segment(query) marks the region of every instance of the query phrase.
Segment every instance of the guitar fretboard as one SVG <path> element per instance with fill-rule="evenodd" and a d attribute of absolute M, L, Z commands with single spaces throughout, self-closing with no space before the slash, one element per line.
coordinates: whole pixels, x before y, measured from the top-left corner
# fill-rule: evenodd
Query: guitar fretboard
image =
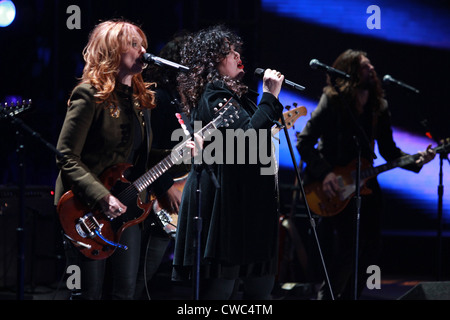
<path fill-rule="evenodd" d="M 402 167 L 411 164 L 416 161 L 419 157 L 419 153 L 414 155 L 409 155 L 401 157 L 393 161 L 375 167 L 371 167 L 366 169 L 361 172 L 361 179 L 366 179 L 372 177 L 373 177 L 383 172 L 393 169 L 397 167 Z"/>
<path fill-rule="evenodd" d="M 139 192 L 143 191 L 174 165 L 181 162 L 183 158 L 189 150 L 186 146 L 188 142 L 192 140 L 191 138 L 176 146 L 168 156 L 167 156 L 151 169 L 148 171 L 134 182 L 133 185 Z M 223 120 L 222 116 L 219 116 L 197 132 L 198 135 L 204 139 L 211 135 L 212 132 L 217 129 L 218 126 Z"/>
<path fill-rule="evenodd" d="M 361 179 L 365 179 L 376 176 L 381 173 L 392 169 L 398 167 L 403 167 L 410 164 L 414 163 L 421 155 L 417 153 L 418 154 L 404 156 L 392 161 L 376 167 L 371 167 L 361 171 Z M 449 152 L 450 143 L 447 143 L 431 149 L 437 153 L 444 152 Z M 353 174 L 354 176 L 354 171 Z"/>

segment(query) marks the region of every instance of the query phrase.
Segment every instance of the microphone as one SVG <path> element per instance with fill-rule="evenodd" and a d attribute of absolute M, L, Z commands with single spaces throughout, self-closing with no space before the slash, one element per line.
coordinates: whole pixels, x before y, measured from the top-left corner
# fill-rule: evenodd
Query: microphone
<path fill-rule="evenodd" d="M 305 87 L 295 83 L 289 80 L 285 79 L 284 78 L 283 84 L 289 87 L 300 91 L 305 90 Z M 254 72 L 254 74 L 260 78 L 262 78 L 264 74 L 265 70 L 265 69 L 260 68 L 256 68 Z"/>
<path fill-rule="evenodd" d="M 149 53 L 144 53 L 142 57 L 142 61 L 146 63 L 153 63 L 159 66 L 166 66 L 174 68 L 178 70 L 178 71 L 185 72 L 189 71 L 189 68 L 185 66 L 176 63 L 162 58 Z"/>
<path fill-rule="evenodd" d="M 385 75 L 383 78 L 383 82 L 391 82 L 396 84 L 402 87 L 414 92 L 415 93 L 419 94 L 420 93 L 419 90 L 402 82 L 397 80 L 393 78 L 389 75 Z"/>
<path fill-rule="evenodd" d="M 329 66 L 324 64 L 320 62 L 316 59 L 312 59 L 310 62 L 310 66 L 312 69 L 319 70 L 323 70 L 327 72 L 330 76 L 333 76 L 346 79 L 350 79 L 351 77 L 350 75 L 342 71 Z"/>

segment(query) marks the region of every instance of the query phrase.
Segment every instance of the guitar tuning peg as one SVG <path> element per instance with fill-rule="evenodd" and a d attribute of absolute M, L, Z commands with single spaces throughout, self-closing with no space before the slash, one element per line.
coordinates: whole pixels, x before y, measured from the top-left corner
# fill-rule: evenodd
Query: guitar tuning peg
<path fill-rule="evenodd" d="M 217 112 L 218 110 L 218 108 L 216 106 L 213 110 L 215 111 L 213 112 Z"/>
<path fill-rule="evenodd" d="M 293 103 L 294 107 L 297 107 L 298 103 L 295 102 Z"/>
<path fill-rule="evenodd" d="M 292 106 L 287 105 L 286 107 L 285 105 L 285 109 L 289 111 L 291 107 Z"/>

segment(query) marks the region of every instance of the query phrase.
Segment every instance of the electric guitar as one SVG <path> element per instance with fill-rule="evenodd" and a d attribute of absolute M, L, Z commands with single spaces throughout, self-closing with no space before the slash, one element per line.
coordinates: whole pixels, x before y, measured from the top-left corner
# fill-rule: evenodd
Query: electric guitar
<path fill-rule="evenodd" d="M 308 184 L 304 187 L 306 199 L 311 211 L 318 215 L 326 217 L 333 216 L 342 211 L 347 205 L 356 191 L 356 159 L 346 166 L 333 168 L 333 172 L 336 174 L 340 188 L 340 190 L 334 197 L 330 198 L 325 194 L 322 188 L 322 181 L 315 181 Z M 360 184 L 360 195 L 367 195 L 373 192 L 366 185 L 367 180 L 389 170 L 414 163 L 420 156 L 418 153 L 417 154 L 404 156 L 390 162 L 374 167 L 366 159 L 361 159 Z M 437 153 L 450 148 L 450 142 L 432 149 Z"/>
<path fill-rule="evenodd" d="M 157 225 L 164 230 L 169 237 L 174 239 L 175 238 L 178 225 L 178 212 L 171 212 L 167 210 L 155 199 L 153 203 L 153 210 L 156 220 Z M 188 174 L 184 175 L 184 176 L 174 179 L 174 185 L 182 194 L 188 175 Z"/>
<path fill-rule="evenodd" d="M 299 117 L 304 116 L 307 114 L 307 110 L 305 106 L 300 106 L 290 110 L 289 110 L 283 113 L 283 117 L 285 121 L 287 129 L 291 128 Z M 282 128 L 282 127 L 277 125 L 277 126 L 272 127 L 271 133 L 274 135 L 279 132 Z M 294 106 L 296 105 L 295 103 Z"/>
<path fill-rule="evenodd" d="M 27 100 L 23 100 L 22 102 L 17 101 L 15 104 L 13 103 L 8 104 L 7 102 L 3 103 L 3 107 L 1 108 L 0 109 L 0 119 L 6 118 L 8 117 L 12 117 L 29 110 L 31 109 L 31 105 L 32 103 L 31 99 Z"/>
<path fill-rule="evenodd" d="M 170 212 L 161 206 L 156 199 L 153 204 L 153 211 L 156 217 L 156 222 L 171 238 L 175 238 L 176 234 L 178 218 L 178 213 Z M 285 112 L 284 111 L 283 115 L 286 125 L 288 129 L 292 127 L 298 118 L 307 114 L 307 110 L 305 106 L 301 106 Z M 181 191 L 183 191 L 188 174 L 179 178 L 174 179 L 174 183 L 177 188 Z M 191 135 L 186 125 L 184 120 L 181 115 L 177 114 L 178 120 L 181 126 L 184 130 L 186 135 Z M 273 136 L 283 128 L 279 126 L 274 126 L 271 131 Z"/>
<path fill-rule="evenodd" d="M 127 207 L 127 211 L 120 216 L 112 220 L 108 219 L 100 209 L 91 209 L 80 200 L 72 190 L 67 191 L 58 202 L 57 207 L 60 222 L 66 236 L 82 254 L 91 259 L 98 260 L 104 259 L 112 255 L 116 248 L 127 249 L 125 245 L 119 243 L 122 234 L 125 229 L 142 222 L 150 213 L 154 200 L 145 203 L 141 201 L 139 194 L 147 188 L 166 171 L 176 164 L 181 163 L 185 156 L 190 156 L 190 149 L 187 145 L 189 139 L 175 147 L 169 155 L 132 183 L 126 179 L 125 174 L 133 165 L 125 163 L 115 165 L 109 168 L 99 177 L 104 186 Z M 217 117 L 196 133 L 204 138 L 208 136 L 219 127 L 226 126 L 237 116 L 237 111 L 232 99 L 229 99 L 220 104 L 216 112 Z"/>

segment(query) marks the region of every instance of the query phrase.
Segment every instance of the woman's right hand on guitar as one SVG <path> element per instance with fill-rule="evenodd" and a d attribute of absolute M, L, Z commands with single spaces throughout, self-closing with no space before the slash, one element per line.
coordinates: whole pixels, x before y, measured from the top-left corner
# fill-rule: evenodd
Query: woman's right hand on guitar
<path fill-rule="evenodd" d="M 331 198 L 335 197 L 337 193 L 340 189 L 337 179 L 337 176 L 332 172 L 331 172 L 327 174 L 322 183 L 322 188 L 325 194 L 330 198 Z"/>
<path fill-rule="evenodd" d="M 170 188 L 168 189 L 166 193 L 159 197 L 157 197 L 158 203 L 159 206 L 164 209 L 170 213 L 178 213 L 180 204 L 181 202 L 182 191 L 178 189 L 176 185 L 175 184 Z"/>
<path fill-rule="evenodd" d="M 112 220 L 113 219 L 118 217 L 124 213 L 127 209 L 127 207 L 120 202 L 117 198 L 110 194 L 108 194 L 99 201 L 99 203 L 101 207 L 103 212 L 106 216 L 108 218 Z"/>

